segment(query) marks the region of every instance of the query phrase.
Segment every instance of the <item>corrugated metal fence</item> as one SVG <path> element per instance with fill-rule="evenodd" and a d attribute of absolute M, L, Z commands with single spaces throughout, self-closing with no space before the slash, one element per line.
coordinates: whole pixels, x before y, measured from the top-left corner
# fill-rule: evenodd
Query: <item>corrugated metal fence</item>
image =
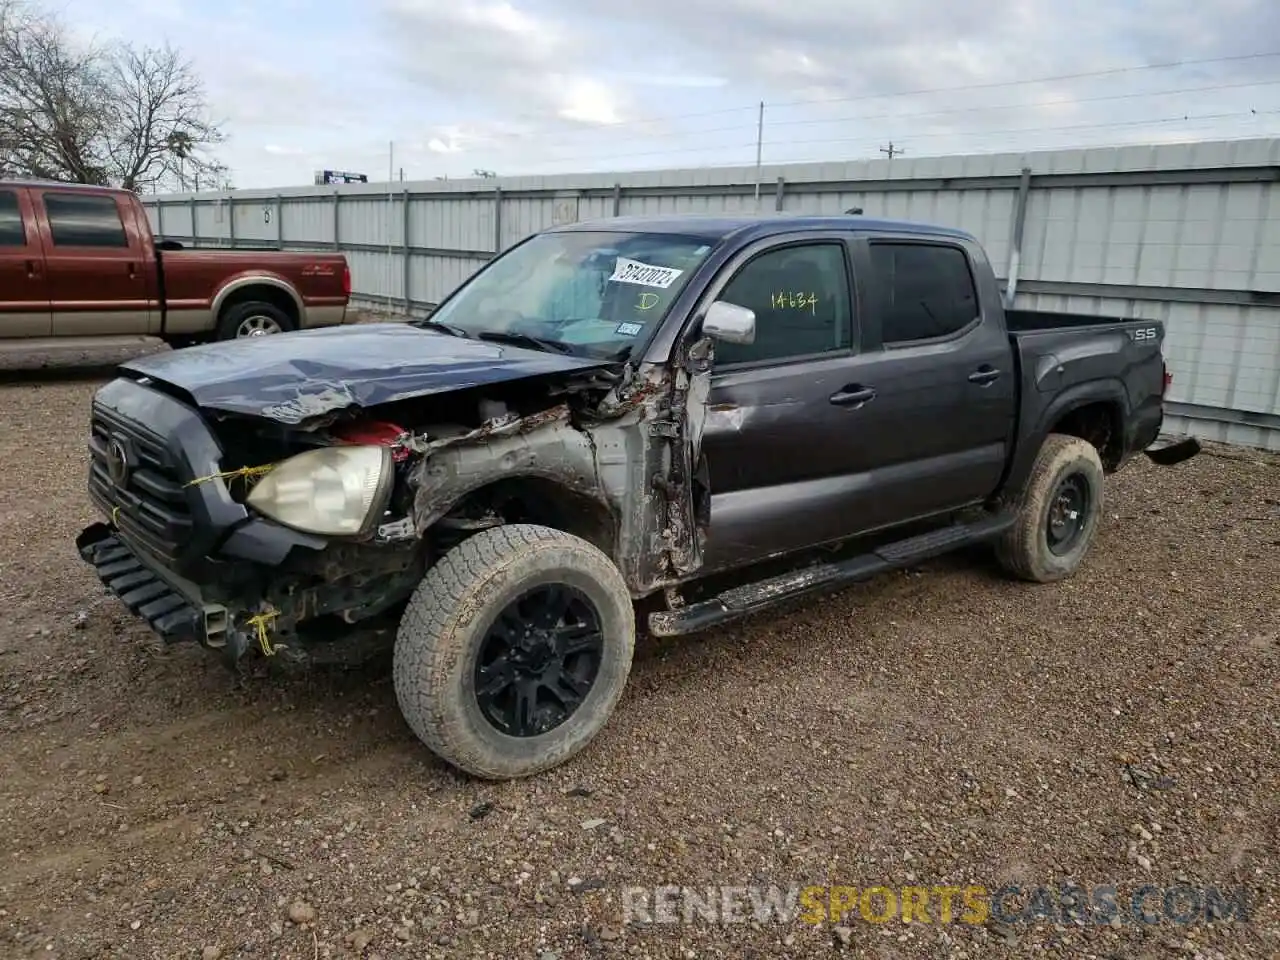
<path fill-rule="evenodd" d="M 1164 320 L 1168 330 L 1167 352 L 1174 378 L 1169 428 L 1219 440 L 1280 449 L 1280 139 L 1000 155 L 885 160 L 769 167 L 696 169 L 591 175 L 295 188 L 145 198 L 156 234 L 196 245 L 343 251 L 351 264 L 356 300 L 416 313 L 429 309 L 498 251 L 552 224 L 621 215 L 736 212 L 839 213 L 858 207 L 867 215 L 918 220 L 967 229 L 984 243 L 1003 282 L 1014 284 L 1018 307 L 1087 311 Z"/>

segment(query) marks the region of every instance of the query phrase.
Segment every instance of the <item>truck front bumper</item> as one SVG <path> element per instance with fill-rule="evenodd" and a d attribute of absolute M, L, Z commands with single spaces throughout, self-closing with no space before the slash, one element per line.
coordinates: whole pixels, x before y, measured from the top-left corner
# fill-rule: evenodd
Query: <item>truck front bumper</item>
<path fill-rule="evenodd" d="M 134 614 L 144 620 L 166 644 L 194 641 L 209 648 L 221 648 L 227 645 L 230 618 L 224 606 L 204 601 L 198 586 L 178 576 L 158 563 L 150 562 L 142 552 L 131 548 L 108 523 L 96 522 L 86 527 L 76 539 L 76 547 L 82 559 L 91 565 L 104 586 Z"/>

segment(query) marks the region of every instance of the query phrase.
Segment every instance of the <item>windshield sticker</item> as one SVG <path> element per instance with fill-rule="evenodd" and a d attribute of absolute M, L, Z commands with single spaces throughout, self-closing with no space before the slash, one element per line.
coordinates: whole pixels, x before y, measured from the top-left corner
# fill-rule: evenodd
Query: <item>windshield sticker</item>
<path fill-rule="evenodd" d="M 619 323 L 615 330 L 615 334 L 629 337 L 633 337 L 639 334 L 643 328 L 643 324 L 634 322 Z"/>
<path fill-rule="evenodd" d="M 634 284 L 664 289 L 668 288 L 685 271 L 681 269 L 651 265 L 626 258 L 619 257 L 616 262 L 615 270 L 609 279 L 614 282 Z"/>

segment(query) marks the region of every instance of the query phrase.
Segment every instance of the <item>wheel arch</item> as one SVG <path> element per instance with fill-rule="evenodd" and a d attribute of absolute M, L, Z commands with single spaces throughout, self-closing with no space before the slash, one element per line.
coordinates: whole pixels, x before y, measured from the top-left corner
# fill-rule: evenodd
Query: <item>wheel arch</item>
<path fill-rule="evenodd" d="M 1052 397 L 1042 408 L 1035 409 L 1038 398 L 1034 395 L 1024 400 L 1022 423 L 1031 424 L 1018 438 L 1014 456 L 1001 488 L 1000 499 L 1017 499 L 1046 440 L 1056 432 L 1075 436 L 1094 444 L 1107 472 L 1114 472 L 1123 463 L 1125 446 L 1124 427 L 1131 409 L 1128 394 L 1121 380 L 1110 378 L 1077 384 Z"/>
<path fill-rule="evenodd" d="M 619 527 L 617 515 L 601 498 L 549 473 L 527 472 L 479 482 L 454 494 L 448 506 L 435 511 L 436 516 L 427 529 L 458 519 L 481 518 L 488 514 L 506 524 L 534 524 L 547 527 L 580 537 L 598 548 L 611 558 L 615 558 L 619 537 Z"/>
<path fill-rule="evenodd" d="M 1124 453 L 1124 408 L 1120 401 L 1113 397 L 1076 401 L 1058 412 L 1045 431 L 1045 435 L 1057 433 L 1078 437 L 1088 442 L 1096 448 L 1107 472 L 1113 472 L 1119 465 Z"/>
<path fill-rule="evenodd" d="M 236 305 L 252 301 L 261 301 L 270 303 L 283 311 L 292 319 L 296 326 L 301 327 L 305 316 L 305 308 L 297 291 L 283 279 L 268 275 L 253 275 L 234 278 L 225 284 L 217 293 L 212 304 L 212 313 L 216 322 L 221 320 L 226 310 Z"/>

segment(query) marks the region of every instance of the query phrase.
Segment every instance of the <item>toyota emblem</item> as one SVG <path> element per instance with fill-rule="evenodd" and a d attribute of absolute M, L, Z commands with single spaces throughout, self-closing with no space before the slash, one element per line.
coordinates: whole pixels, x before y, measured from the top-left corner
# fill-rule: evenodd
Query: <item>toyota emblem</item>
<path fill-rule="evenodd" d="M 108 445 L 106 454 L 108 474 L 113 484 L 123 488 L 128 478 L 131 465 L 129 459 L 128 451 L 123 442 L 118 439 L 113 438 Z"/>

